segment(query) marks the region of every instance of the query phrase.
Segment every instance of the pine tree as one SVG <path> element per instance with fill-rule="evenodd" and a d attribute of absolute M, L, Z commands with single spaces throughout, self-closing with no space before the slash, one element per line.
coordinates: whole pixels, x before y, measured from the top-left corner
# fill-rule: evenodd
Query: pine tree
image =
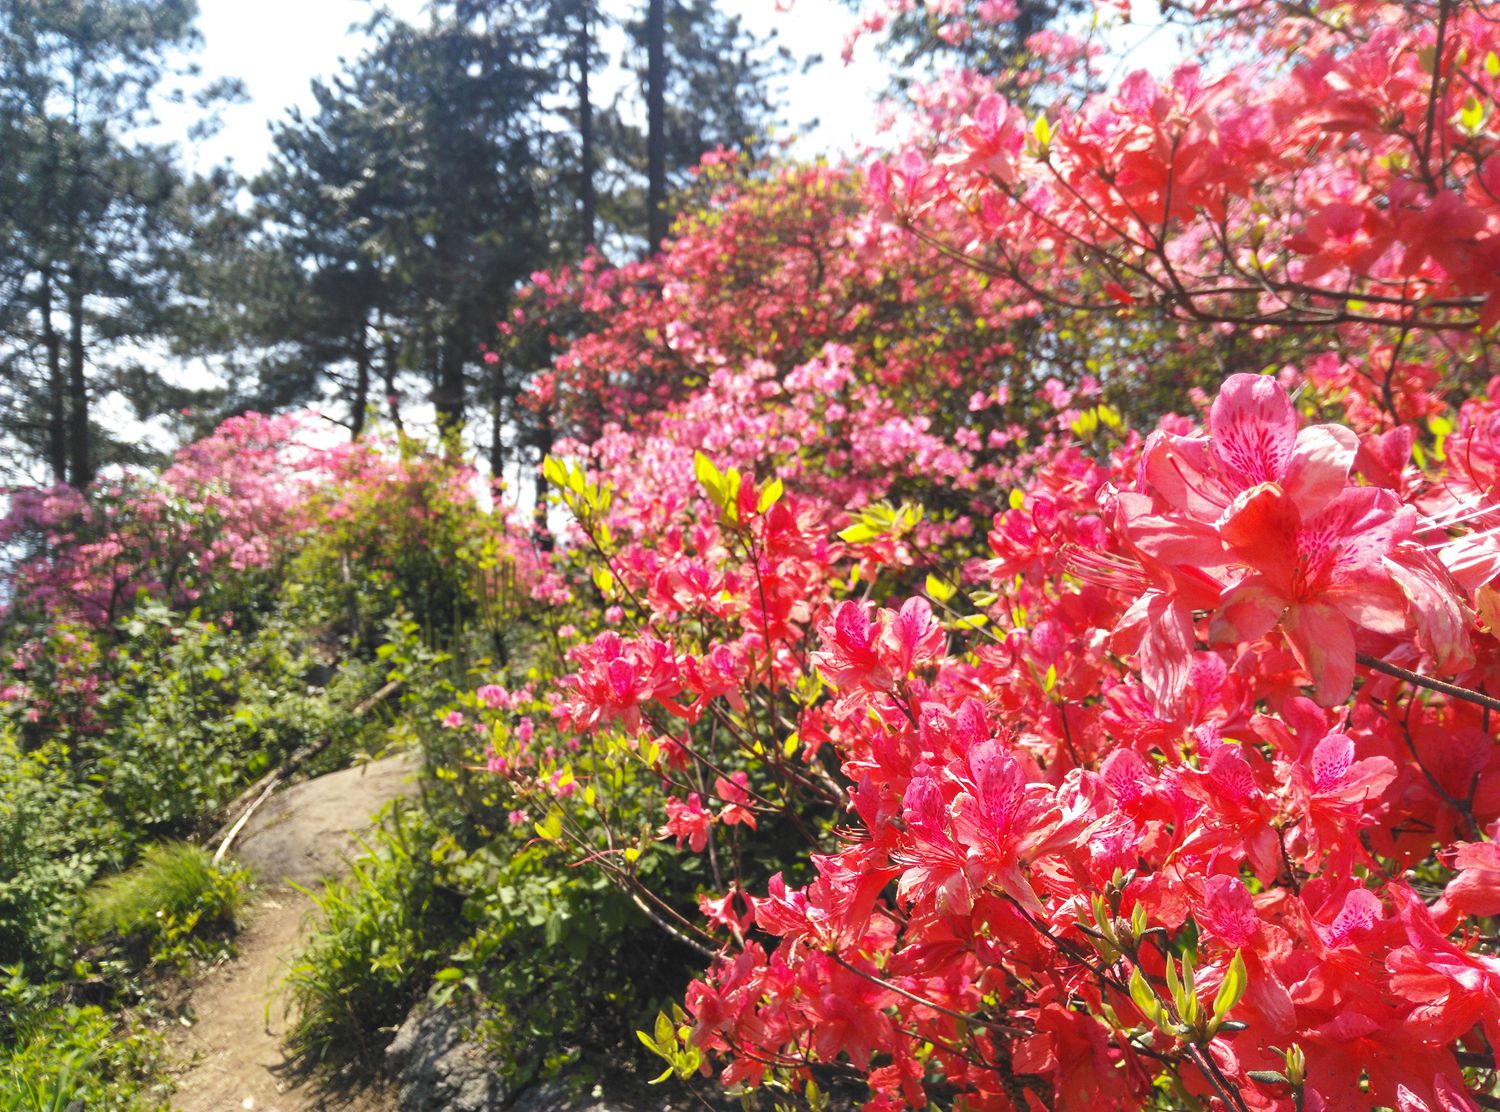
<path fill-rule="evenodd" d="M 95 416 L 99 402 L 123 385 L 138 387 L 141 407 L 150 410 L 154 375 L 145 364 L 141 347 L 161 337 L 173 286 L 163 247 L 174 239 L 174 199 L 182 184 L 172 150 L 128 138 L 149 119 L 150 100 L 168 75 L 167 53 L 192 44 L 196 5 L 190 0 L 8 0 L 0 8 L 0 238 L 6 260 L 0 272 L 0 364 L 7 372 L 0 426 L 18 457 L 40 461 L 53 480 L 87 487 L 100 465 L 129 455 L 130 446 L 102 440 Z"/>

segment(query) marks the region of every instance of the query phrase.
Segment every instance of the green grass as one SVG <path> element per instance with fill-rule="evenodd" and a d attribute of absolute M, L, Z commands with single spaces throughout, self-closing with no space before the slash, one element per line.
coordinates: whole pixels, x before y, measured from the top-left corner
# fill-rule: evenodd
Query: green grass
<path fill-rule="evenodd" d="M 347 877 L 325 882 L 320 891 L 310 892 L 322 917 L 319 932 L 296 960 L 285 979 L 296 1018 L 288 1033 L 288 1044 L 308 1062 L 337 1067 L 374 1060 L 423 988 L 445 941 L 444 924 L 451 931 L 458 908 L 445 906 L 435 889 L 435 846 L 441 835 L 419 811 L 397 811 L 353 863 Z"/>
<path fill-rule="evenodd" d="M 62 986 L 37 984 L 26 979 L 19 966 L 0 966 L 0 1112 L 64 1112 L 69 1109 L 83 1109 L 89 1112 L 165 1112 L 167 1087 L 160 1082 L 161 1038 L 135 1023 L 122 1022 L 96 1006 L 79 1006 L 64 1002 Z"/>
<path fill-rule="evenodd" d="M 90 943 L 117 942 L 128 948 L 144 948 L 151 961 L 176 962 L 202 953 L 204 943 L 232 923 L 234 915 L 242 903 L 246 885 L 246 872 L 238 866 L 216 866 L 205 849 L 185 843 L 162 843 L 148 848 L 136 865 L 93 886 L 85 896 L 85 909 L 79 924 L 79 937 Z"/>

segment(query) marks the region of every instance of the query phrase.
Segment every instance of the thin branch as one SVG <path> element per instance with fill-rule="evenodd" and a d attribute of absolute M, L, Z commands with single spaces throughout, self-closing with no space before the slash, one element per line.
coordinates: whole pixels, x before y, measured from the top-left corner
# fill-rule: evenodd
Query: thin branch
<path fill-rule="evenodd" d="M 1363 653 L 1356 653 L 1356 661 L 1369 669 L 1397 679 L 1494 711 L 1500 711 L 1500 700 L 1487 694 L 1420 674 Z"/>

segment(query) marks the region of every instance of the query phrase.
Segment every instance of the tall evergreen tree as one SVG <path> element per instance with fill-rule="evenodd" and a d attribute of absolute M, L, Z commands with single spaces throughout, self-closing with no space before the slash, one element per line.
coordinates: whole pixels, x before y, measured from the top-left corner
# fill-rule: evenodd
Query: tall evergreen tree
<path fill-rule="evenodd" d="M 645 39 L 647 61 L 646 76 L 647 132 L 647 244 L 651 251 L 657 250 L 666 236 L 667 228 L 666 199 L 667 145 L 665 106 L 665 87 L 667 79 L 665 9 L 667 0 L 648 0 Z"/>
<path fill-rule="evenodd" d="M 289 263 L 281 269 L 296 305 L 274 325 L 285 337 L 280 357 L 267 360 L 247 396 L 289 397 L 330 386 L 345 399 L 357 433 L 377 374 L 383 374 L 390 395 L 401 373 L 424 379 L 441 428 L 450 432 L 462 426 L 483 353 L 517 283 L 549 258 L 549 226 L 537 188 L 542 183 L 540 99 L 552 80 L 537 53 L 543 40 L 535 20 L 516 18 L 520 6 L 434 5 L 426 28 L 382 16 L 373 26 L 376 44 L 333 82 L 316 87 L 317 112 L 292 118 L 277 131 L 274 167 L 254 184 L 268 243 Z"/>
<path fill-rule="evenodd" d="M 172 217 L 181 181 L 171 149 L 134 140 L 129 136 L 150 119 L 151 100 L 167 75 L 167 54 L 193 42 L 194 0 L 6 0 L 0 6 L 0 245 L 6 260 L 0 272 L 0 363 L 7 372 L 0 423 L 16 454 L 40 459 L 53 479 L 87 487 L 101 464 L 128 454 L 129 446 L 102 441 L 96 418 L 98 403 L 127 379 L 137 388 L 142 406 L 150 409 L 151 378 L 139 357 L 140 345 L 161 336 L 171 295 L 171 272 L 159 247 L 173 239 Z"/>
<path fill-rule="evenodd" d="M 643 18 L 627 25 L 632 51 L 628 63 L 645 94 L 646 134 L 618 122 L 609 144 L 645 178 L 645 230 L 649 248 L 658 246 L 670 222 L 668 194 L 686 185 L 689 174 L 705 153 L 719 147 L 755 152 L 762 149 L 776 114 L 770 86 L 790 66 L 788 51 L 748 34 L 739 17 L 726 15 L 713 0 L 648 0 Z"/>

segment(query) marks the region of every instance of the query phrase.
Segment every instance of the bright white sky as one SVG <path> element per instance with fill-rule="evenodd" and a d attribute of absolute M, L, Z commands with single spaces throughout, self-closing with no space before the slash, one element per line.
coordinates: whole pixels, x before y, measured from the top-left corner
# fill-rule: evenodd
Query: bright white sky
<path fill-rule="evenodd" d="M 206 77 L 233 76 L 245 81 L 251 102 L 223 110 L 224 130 L 207 142 L 183 152 L 189 168 L 203 171 L 228 160 L 247 177 L 263 167 L 270 153 L 269 125 L 296 104 L 311 109 L 310 80 L 338 72 L 340 59 L 357 57 L 364 41 L 350 29 L 367 21 L 372 5 L 361 0 L 201 0 L 199 25 L 205 46 L 195 57 Z M 874 136 L 873 108 L 885 84 L 885 72 L 867 49 L 846 69 L 838 57 L 853 15 L 836 0 L 798 0 L 792 13 L 777 13 L 771 0 L 721 0 L 723 8 L 742 17 L 748 29 L 760 35 L 776 27 L 782 41 L 798 59 L 821 53 L 826 59 L 809 72 L 789 78 L 784 115 L 793 122 L 819 116 L 820 126 L 798 143 L 797 154 L 851 153 Z M 423 0 L 386 0 L 385 6 L 401 18 L 423 23 Z"/>

